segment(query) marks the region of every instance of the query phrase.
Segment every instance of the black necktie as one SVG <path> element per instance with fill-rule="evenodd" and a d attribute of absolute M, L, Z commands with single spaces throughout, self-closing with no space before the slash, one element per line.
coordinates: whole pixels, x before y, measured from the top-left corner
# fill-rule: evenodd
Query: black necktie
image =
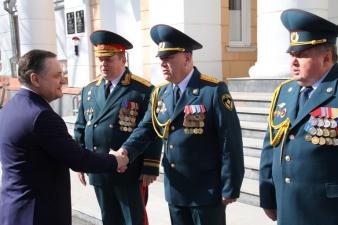
<path fill-rule="evenodd" d="M 308 87 L 307 87 L 301 92 L 300 93 L 298 101 L 298 114 L 302 109 L 303 107 L 306 103 L 308 101 L 310 92 L 313 90 L 312 86 Z"/>
<path fill-rule="evenodd" d="M 105 85 L 105 98 L 107 99 L 110 94 L 110 88 L 112 84 L 111 81 L 108 81 Z"/>
<path fill-rule="evenodd" d="M 180 97 L 180 89 L 178 85 L 175 85 L 174 90 L 174 105 L 175 107 Z"/>

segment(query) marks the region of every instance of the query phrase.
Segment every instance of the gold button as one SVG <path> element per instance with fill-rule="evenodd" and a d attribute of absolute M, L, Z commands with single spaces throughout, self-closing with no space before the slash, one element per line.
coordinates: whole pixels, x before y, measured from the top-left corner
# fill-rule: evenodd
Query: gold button
<path fill-rule="evenodd" d="M 295 136 L 294 135 L 290 135 L 289 138 L 290 140 L 294 140 L 295 138 Z"/>
<path fill-rule="evenodd" d="M 97 124 L 94 124 L 94 128 L 98 127 L 97 126 Z"/>
<path fill-rule="evenodd" d="M 175 168 L 176 165 L 173 163 L 170 164 L 171 168 Z"/>
<path fill-rule="evenodd" d="M 287 177 L 285 179 L 285 183 L 288 183 L 288 185 L 291 181 L 291 179 Z"/>
<path fill-rule="evenodd" d="M 290 161 L 291 159 L 292 158 L 288 155 L 286 155 L 285 158 L 286 161 Z"/>
<path fill-rule="evenodd" d="M 113 124 L 109 124 L 109 128 L 113 128 Z"/>
<path fill-rule="evenodd" d="M 171 130 L 174 131 L 175 129 L 175 127 L 173 126 L 171 126 Z"/>
<path fill-rule="evenodd" d="M 169 147 L 171 149 L 175 148 L 174 147 L 174 145 L 170 144 Z"/>

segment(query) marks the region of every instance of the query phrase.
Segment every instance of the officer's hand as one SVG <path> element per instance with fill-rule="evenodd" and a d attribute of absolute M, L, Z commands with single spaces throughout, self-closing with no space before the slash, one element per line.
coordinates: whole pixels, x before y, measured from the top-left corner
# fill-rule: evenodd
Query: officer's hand
<path fill-rule="evenodd" d="M 271 220 L 276 221 L 277 219 L 277 210 L 275 209 L 263 209 L 265 213 Z"/>
<path fill-rule="evenodd" d="M 127 164 L 129 163 L 129 159 L 127 155 L 122 153 L 121 151 L 115 151 L 111 149 L 110 150 L 109 154 L 113 155 L 115 156 L 118 163 L 117 170 L 119 173 L 123 173 L 125 172 L 127 168 Z"/>
<path fill-rule="evenodd" d="M 77 174 L 80 181 L 85 187 L 86 185 L 86 181 L 85 174 L 81 172 L 78 172 Z"/>
<path fill-rule="evenodd" d="M 142 183 L 144 187 L 148 186 L 152 183 L 157 179 L 157 176 L 153 175 L 142 174 L 140 178 L 142 181 Z"/>
<path fill-rule="evenodd" d="M 227 205 L 231 203 L 236 202 L 237 199 L 233 198 L 228 198 L 222 197 L 222 203 L 225 205 Z"/>

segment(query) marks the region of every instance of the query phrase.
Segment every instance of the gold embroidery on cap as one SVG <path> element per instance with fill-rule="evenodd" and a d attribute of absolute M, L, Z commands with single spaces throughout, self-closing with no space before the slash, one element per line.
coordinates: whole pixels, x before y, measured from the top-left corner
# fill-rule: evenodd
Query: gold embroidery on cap
<path fill-rule="evenodd" d="M 299 38 L 299 34 L 296 32 L 291 32 L 291 42 L 294 42 L 292 43 L 297 42 L 298 42 Z"/>

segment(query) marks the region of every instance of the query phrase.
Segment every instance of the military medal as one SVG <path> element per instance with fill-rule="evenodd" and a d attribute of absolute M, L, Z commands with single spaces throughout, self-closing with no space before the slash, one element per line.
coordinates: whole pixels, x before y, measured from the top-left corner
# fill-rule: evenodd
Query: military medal
<path fill-rule="evenodd" d="M 319 140 L 319 145 L 325 145 L 326 141 L 324 137 L 320 137 Z"/>
<path fill-rule="evenodd" d="M 318 125 L 316 126 L 320 127 L 323 127 L 324 125 L 324 120 L 321 118 L 316 119 L 318 120 Z"/>
<path fill-rule="evenodd" d="M 119 120 L 118 122 L 120 126 L 120 130 L 124 132 L 132 132 L 134 127 L 136 126 L 136 118 L 138 114 L 138 110 L 137 112 L 138 108 L 139 110 L 138 103 L 134 102 L 129 102 L 125 100 L 121 103 L 121 107 L 119 111 Z"/>
<path fill-rule="evenodd" d="M 324 125 L 322 125 L 326 128 L 330 127 L 330 123 L 331 124 L 329 119 L 327 118 L 325 118 L 324 121 Z"/>
<path fill-rule="evenodd" d="M 323 135 L 323 130 L 321 128 L 317 128 L 317 136 L 319 136 L 319 137 Z"/>
<path fill-rule="evenodd" d="M 333 129 L 329 131 L 330 133 L 329 137 L 330 136 L 332 138 L 336 137 L 336 131 L 337 130 Z"/>
<path fill-rule="evenodd" d="M 305 140 L 308 142 L 311 141 L 312 137 L 310 134 L 306 134 L 305 136 Z"/>
<path fill-rule="evenodd" d="M 315 137 L 312 137 L 311 142 L 316 145 L 319 144 L 319 138 L 317 136 L 313 136 Z"/>
<path fill-rule="evenodd" d="M 324 128 L 323 131 L 323 136 L 325 137 L 329 137 L 330 135 L 330 131 L 326 128 Z"/>
<path fill-rule="evenodd" d="M 329 145 L 333 145 L 333 140 L 330 138 L 325 138 L 326 144 Z"/>
<path fill-rule="evenodd" d="M 184 116 L 183 126 L 185 127 L 184 132 L 187 134 L 203 134 L 203 128 L 205 125 L 205 121 L 204 123 L 205 117 L 205 113 L 206 111 L 204 105 L 186 105 L 184 111 L 185 115 Z"/>

